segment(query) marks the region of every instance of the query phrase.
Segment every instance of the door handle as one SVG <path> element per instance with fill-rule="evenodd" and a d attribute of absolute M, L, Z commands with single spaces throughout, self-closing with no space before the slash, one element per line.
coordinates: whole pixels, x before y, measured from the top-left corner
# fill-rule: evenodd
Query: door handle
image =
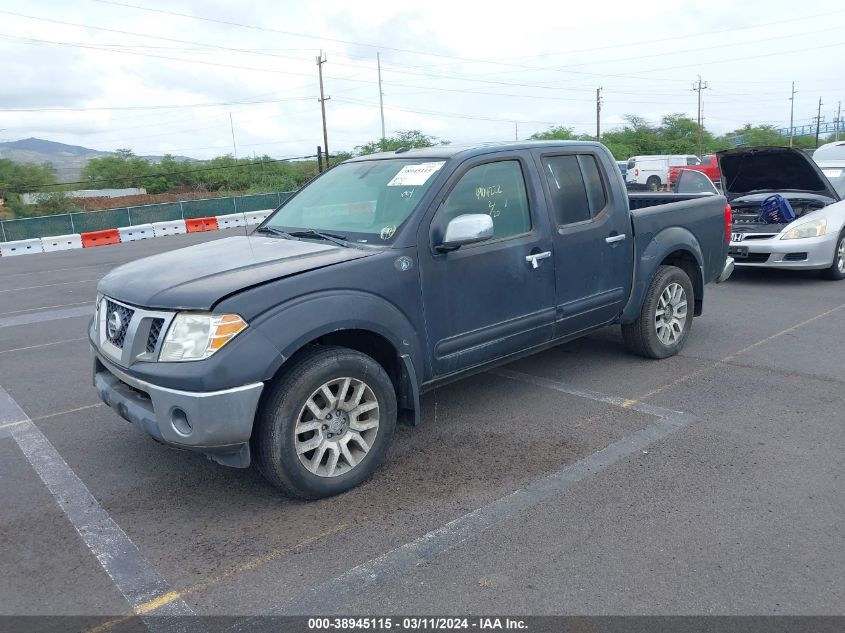
<path fill-rule="evenodd" d="M 620 234 L 608 237 L 605 239 L 606 243 L 611 244 L 619 242 L 626 239 L 626 234 Z"/>
<path fill-rule="evenodd" d="M 551 257 L 552 254 L 551 251 L 546 251 L 538 253 L 535 254 L 527 255 L 525 259 L 526 262 L 531 264 L 533 270 L 539 268 L 539 260 L 542 260 Z"/>

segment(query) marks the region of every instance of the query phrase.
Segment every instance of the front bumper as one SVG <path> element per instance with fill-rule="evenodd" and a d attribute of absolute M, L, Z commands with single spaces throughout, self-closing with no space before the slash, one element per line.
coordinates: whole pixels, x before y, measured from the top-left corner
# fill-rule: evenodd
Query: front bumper
<path fill-rule="evenodd" d="M 125 419 L 157 440 L 180 448 L 201 452 L 222 465 L 245 468 L 250 464 L 249 442 L 258 405 L 264 384 L 259 382 L 213 392 L 191 392 L 162 387 L 134 378 L 103 357 L 93 345 L 93 382 L 102 400 Z"/>
<path fill-rule="evenodd" d="M 736 266 L 783 269 L 825 269 L 831 266 L 837 239 L 837 234 L 829 234 L 819 237 L 783 240 L 776 237 L 765 239 L 745 239 L 740 242 L 730 242 L 729 255 L 734 258 Z"/>

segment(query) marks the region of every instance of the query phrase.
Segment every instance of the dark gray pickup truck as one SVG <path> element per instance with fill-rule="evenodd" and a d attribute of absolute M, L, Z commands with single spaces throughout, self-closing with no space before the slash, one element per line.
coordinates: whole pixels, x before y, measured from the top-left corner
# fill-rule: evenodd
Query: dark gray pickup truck
<path fill-rule="evenodd" d="M 102 399 L 126 419 L 162 443 L 202 452 L 221 464 L 245 468 L 254 460 L 267 479 L 286 493 L 304 498 L 329 497 L 359 484 L 375 470 L 386 454 L 397 420 L 418 424 L 421 393 L 445 382 L 572 339 L 609 324 L 620 323 L 628 349 L 656 359 L 678 353 L 690 333 L 692 317 L 701 314 L 705 283 L 726 279 L 733 267 L 727 254 L 731 211 L 720 194 L 629 196 L 611 153 L 599 143 L 551 142 L 405 150 L 353 159 L 331 169 L 300 190 L 249 236 L 231 237 L 162 254 L 121 266 L 100 280 L 96 312 L 89 334 L 94 357 L 94 384 Z"/>

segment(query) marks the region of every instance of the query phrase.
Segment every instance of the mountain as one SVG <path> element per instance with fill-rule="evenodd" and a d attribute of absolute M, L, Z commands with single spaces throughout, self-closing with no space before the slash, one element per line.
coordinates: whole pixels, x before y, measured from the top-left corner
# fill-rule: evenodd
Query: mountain
<path fill-rule="evenodd" d="M 15 141 L 5 142 L 0 142 L 0 158 L 4 158 L 21 163 L 29 162 L 39 164 L 50 162 L 54 167 L 58 182 L 72 182 L 80 180 L 82 170 L 90 159 L 114 155 L 115 152 L 103 151 L 36 138 L 28 138 Z M 153 162 L 158 162 L 164 157 L 160 156 L 144 156 L 142 157 Z M 174 156 L 176 160 L 182 161 L 195 162 L 193 158 L 182 156 Z"/>

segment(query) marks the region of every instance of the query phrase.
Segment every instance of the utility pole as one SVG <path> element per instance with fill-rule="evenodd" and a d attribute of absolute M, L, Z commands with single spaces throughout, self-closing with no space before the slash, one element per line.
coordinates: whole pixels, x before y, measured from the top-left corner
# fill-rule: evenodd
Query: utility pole
<path fill-rule="evenodd" d="M 601 106 L 602 98 L 601 100 L 602 87 L 596 88 L 596 141 L 600 141 L 601 127 L 600 119 L 601 113 Z"/>
<path fill-rule="evenodd" d="M 839 100 L 837 110 L 836 123 L 834 132 L 835 136 L 834 140 L 837 141 L 839 140 L 839 132 L 841 125 L 841 102 Z"/>
<path fill-rule="evenodd" d="M 320 99 L 323 131 L 324 145 L 323 147 L 325 154 L 326 169 L 330 166 L 329 150 L 328 142 L 326 118 L 325 103 L 331 97 L 324 97 L 324 91 L 322 70 L 322 66 L 326 61 L 326 57 L 324 56 L 322 50 L 319 55 L 316 57 L 319 77 Z"/>
<path fill-rule="evenodd" d="M 789 99 L 791 103 L 790 108 L 790 123 L 789 146 L 790 148 L 793 147 L 794 131 L 793 119 L 794 115 L 794 100 L 796 92 L 795 87 L 795 83 L 793 80 L 792 84 L 791 95 Z"/>
<path fill-rule="evenodd" d="M 384 151 L 384 143 L 386 138 L 384 114 L 383 99 L 382 79 L 380 61 L 380 53 L 377 52 L 378 77 L 379 91 L 379 98 L 381 121 L 381 129 L 382 151 Z"/>
<path fill-rule="evenodd" d="M 818 148 L 819 144 L 819 134 L 820 130 L 821 114 L 822 99 L 820 96 L 818 106 L 818 111 L 816 119 L 815 147 Z"/>
<path fill-rule="evenodd" d="M 697 135 L 697 155 L 702 156 L 702 130 L 703 126 L 702 111 L 702 90 L 707 89 L 708 87 L 707 83 L 702 81 L 701 77 L 699 74 L 698 77 L 697 82 L 693 84 L 693 88 L 692 89 L 698 93 L 698 105 L 697 128 L 698 126 Z"/>
<path fill-rule="evenodd" d="M 520 140 L 518 138 L 518 121 L 514 121 L 515 130 L 515 134 L 514 139 L 516 141 Z"/>
<path fill-rule="evenodd" d="M 233 143 L 234 157 L 237 161 L 237 149 L 233 125 L 232 113 L 229 112 L 230 123 L 230 127 L 232 138 Z"/>

